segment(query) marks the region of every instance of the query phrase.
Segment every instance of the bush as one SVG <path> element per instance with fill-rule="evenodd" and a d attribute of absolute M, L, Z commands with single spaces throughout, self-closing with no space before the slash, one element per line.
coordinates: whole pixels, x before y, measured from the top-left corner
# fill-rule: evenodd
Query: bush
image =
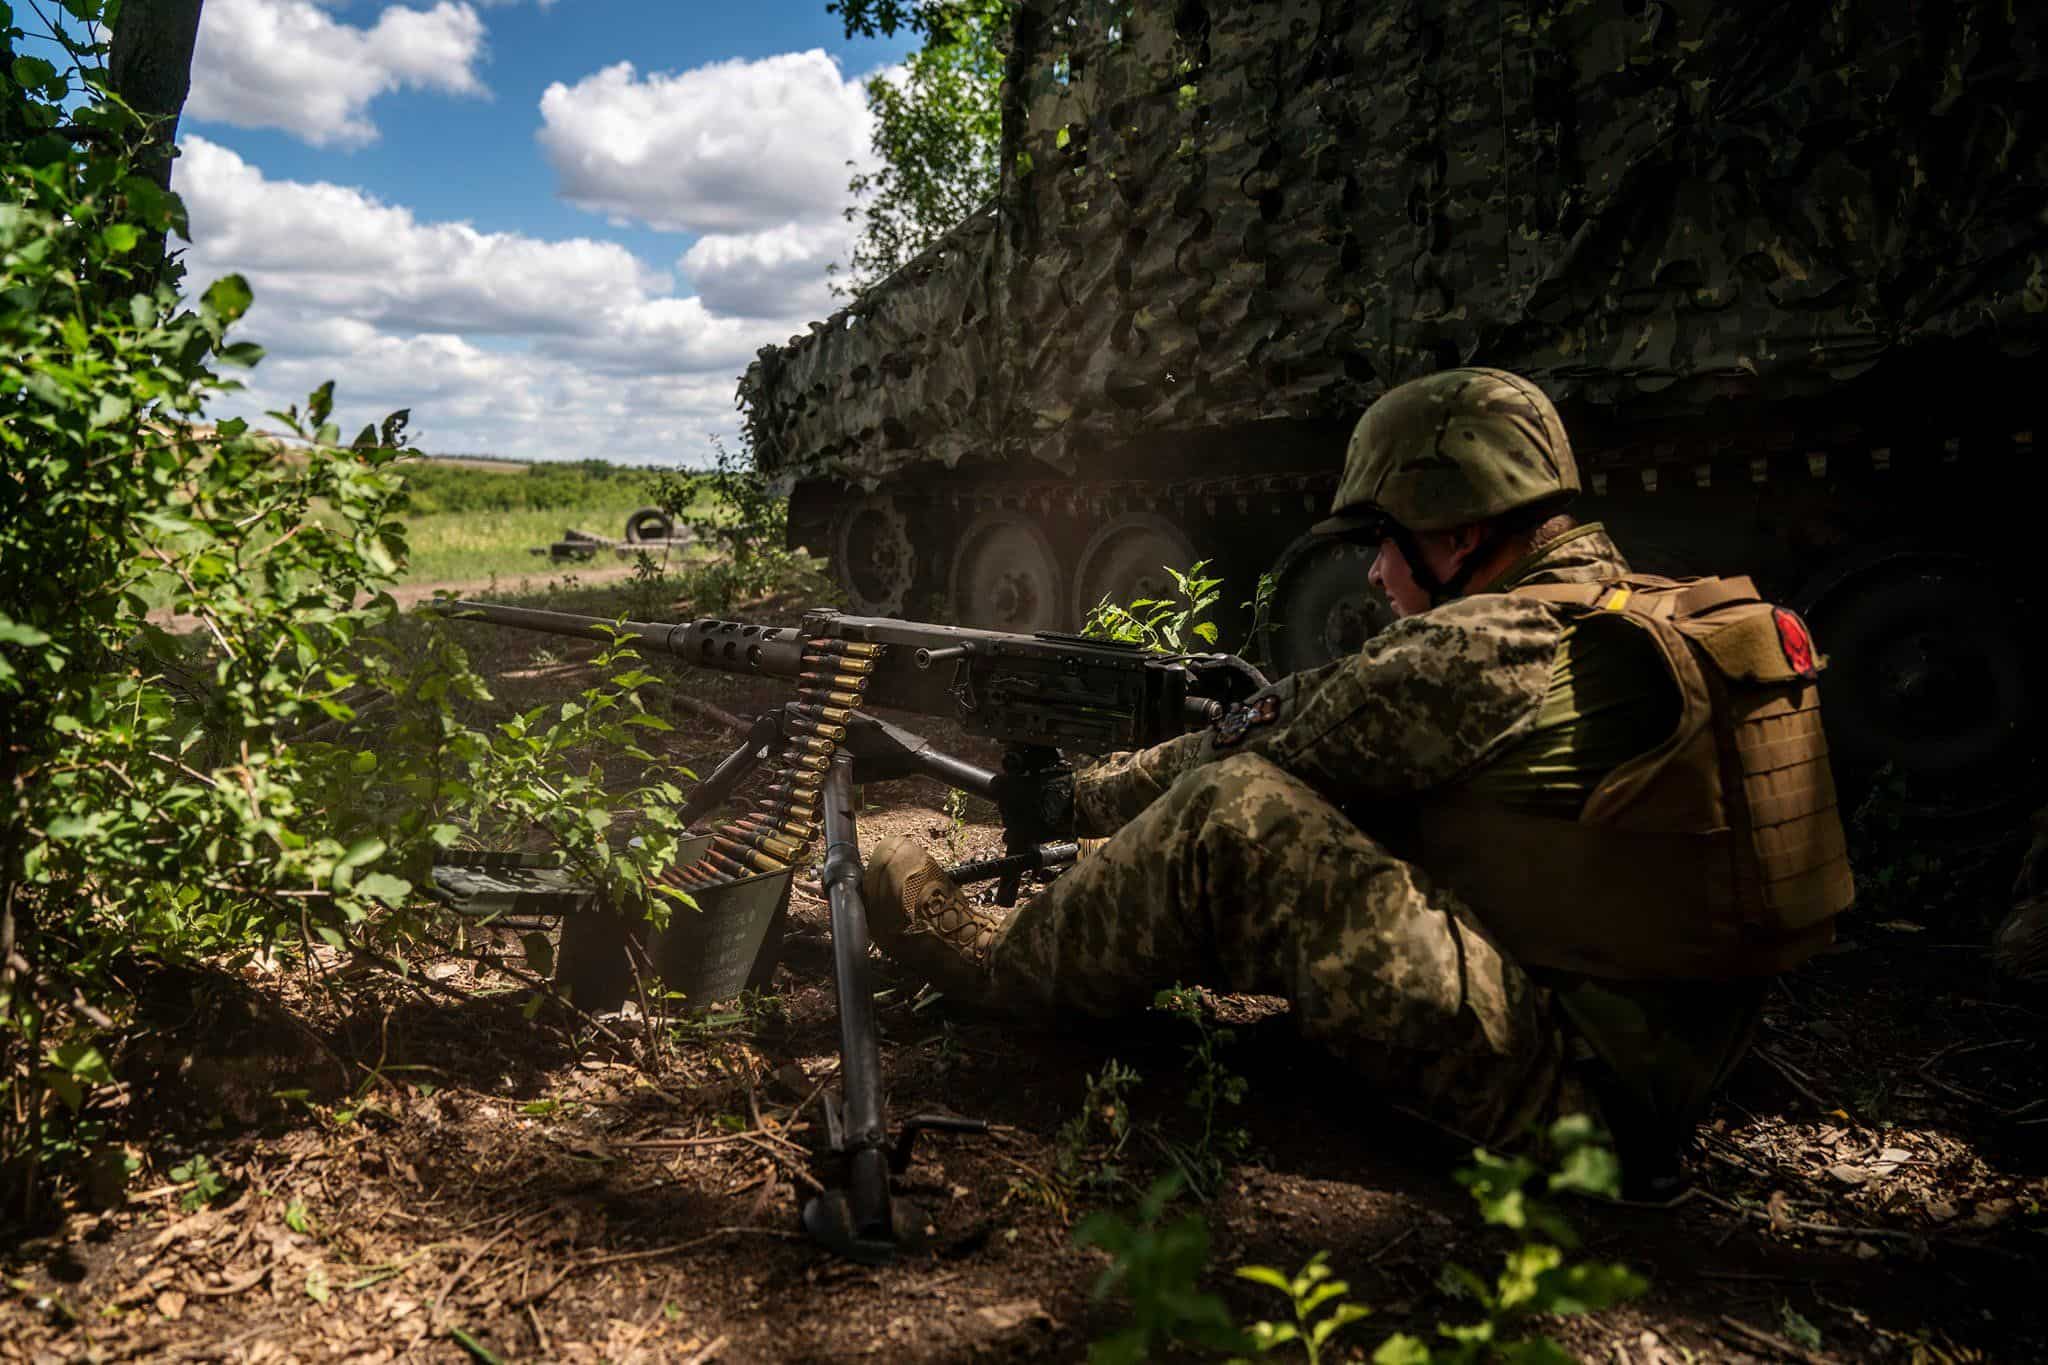
<path fill-rule="evenodd" d="M 1547 1175 L 1534 1160 L 1476 1151 L 1456 1179 L 1470 1191 L 1486 1223 L 1516 1231 L 1522 1238 L 1491 1282 L 1460 1265 L 1445 1264 L 1438 1280 L 1447 1293 L 1475 1304 L 1481 1315 L 1476 1321 L 1438 1324 L 1434 1342 L 1398 1332 L 1383 1339 L 1370 1358 L 1378 1365 L 1482 1365 L 1486 1362 L 1569 1362 L 1573 1357 L 1548 1336 L 1529 1334 L 1533 1319 L 1597 1312 L 1645 1292 L 1647 1281 L 1626 1266 L 1570 1261 L 1578 1239 L 1561 1213 L 1530 1188 L 1539 1181 L 1545 1192 L 1614 1197 L 1619 1187 L 1619 1164 L 1587 1118 L 1567 1115 L 1546 1134 L 1554 1165 Z M 1178 1172 L 1155 1181 L 1132 1218 L 1109 1212 L 1093 1214 L 1075 1230 L 1076 1245 L 1098 1247 L 1112 1257 L 1092 1291 L 1097 1300 L 1119 1291 L 1130 1304 L 1129 1322 L 1092 1345 L 1089 1358 L 1096 1365 L 1156 1358 L 1176 1344 L 1260 1355 L 1296 1346 L 1315 1365 L 1332 1339 L 1371 1311 L 1348 1300 L 1349 1285 L 1332 1274 L 1320 1252 L 1293 1276 L 1268 1266 L 1239 1266 L 1237 1276 L 1285 1296 L 1292 1319 L 1239 1325 L 1219 1297 L 1200 1288 L 1210 1246 L 1207 1224 L 1196 1212 L 1168 1221 L 1166 1210 L 1183 1185 Z"/>
<path fill-rule="evenodd" d="M 401 465 L 405 485 L 399 507 L 413 514 L 543 511 L 577 512 L 595 504 L 607 505 L 645 482 L 648 471 L 610 464 L 600 460 L 531 464 L 522 471 L 514 467 L 502 472 L 472 468 L 425 459 L 411 459 Z M 588 528 L 606 535 L 620 534 L 617 525 Z"/>
<path fill-rule="evenodd" d="M 220 279 L 189 303 L 152 243 L 186 227 L 180 202 L 134 170 L 142 124 L 109 95 L 67 109 L 74 86 L 99 91 L 104 48 L 72 43 L 73 70 L 23 57 L 0 90 L 0 121 L 45 131 L 0 152 L 0 691 L 0 1170 L 31 1212 L 45 1156 L 77 1153 L 94 1087 L 111 1079 L 107 1048 L 128 1008 L 126 961 L 178 959 L 289 938 L 358 944 L 373 921 L 388 943 L 426 923 L 409 905 L 435 849 L 471 835 L 539 827 L 629 900 L 671 853 L 673 789 L 660 783 L 608 799 L 585 755 L 597 743 L 631 750 L 649 678 L 618 650 L 601 661 L 616 673 L 574 702 L 481 732 L 463 724 L 457 708 L 487 695 L 462 652 L 423 624 L 398 632 L 388 586 L 407 552 L 397 510 L 405 412 L 341 444 L 328 385 L 277 418 L 293 440 L 256 439 L 239 420 L 205 431 L 198 419 L 261 351 L 228 335 L 252 299 L 240 277 Z M 613 851 L 605 835 L 618 806 L 633 805 L 648 836 L 638 850 Z M 90 26 L 106 17 L 98 4 L 67 0 L 66 10 Z M 22 35 L 0 5 L 8 52 Z"/>

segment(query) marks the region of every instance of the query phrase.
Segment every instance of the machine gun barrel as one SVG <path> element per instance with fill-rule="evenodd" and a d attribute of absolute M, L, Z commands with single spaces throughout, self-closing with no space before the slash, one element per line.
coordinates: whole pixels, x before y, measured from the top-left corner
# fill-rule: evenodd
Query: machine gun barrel
<path fill-rule="evenodd" d="M 618 621 L 601 617 L 464 600 L 450 603 L 443 611 L 455 618 L 520 629 L 599 640 L 624 635 L 650 649 L 714 669 L 794 677 L 801 672 L 803 636 L 799 630 L 711 620 L 677 623 Z"/>

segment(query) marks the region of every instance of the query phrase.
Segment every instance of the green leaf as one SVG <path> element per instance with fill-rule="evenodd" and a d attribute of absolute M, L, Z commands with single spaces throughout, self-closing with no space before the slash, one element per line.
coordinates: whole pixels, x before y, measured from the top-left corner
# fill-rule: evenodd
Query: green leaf
<path fill-rule="evenodd" d="M 119 255 L 132 251 L 142 240 L 143 232 L 131 223 L 115 222 L 107 226 L 101 233 L 102 242 L 111 253 Z"/>
<path fill-rule="evenodd" d="M 1235 1273 L 1237 1277 L 1269 1287 L 1284 1295 L 1292 1296 L 1292 1286 L 1289 1278 L 1273 1267 L 1261 1265 L 1247 1265 L 1236 1268 Z"/>
<path fill-rule="evenodd" d="M 202 305 L 224 323 L 235 321 L 244 315 L 253 300 L 253 294 L 245 278 L 238 274 L 229 274 L 214 282 L 202 295 Z"/>
<path fill-rule="evenodd" d="M 39 629 L 13 621 L 4 615 L 0 615 L 0 644 L 12 644 L 24 646 L 33 646 L 49 643 L 51 636 Z"/>
<path fill-rule="evenodd" d="M 1386 1338 L 1375 1351 L 1371 1359 L 1374 1365 L 1431 1365 L 1433 1357 L 1429 1347 L 1419 1339 L 1409 1335 L 1397 1333 Z"/>
<path fill-rule="evenodd" d="M 14 60 L 11 70 L 15 82 L 26 90 L 39 90 L 57 77 L 57 69 L 53 64 L 41 58 L 22 56 Z"/>
<path fill-rule="evenodd" d="M 284 1220 L 288 1228 L 295 1233 L 308 1234 L 311 1228 L 305 1205 L 299 1199 L 294 1199 L 289 1202 L 284 1213 Z"/>
<path fill-rule="evenodd" d="M 1595 1141 L 1600 1137 L 1596 1122 L 1588 1115 L 1581 1113 L 1563 1115 L 1553 1123 L 1548 1136 L 1551 1144 L 1559 1152 L 1568 1152 Z"/>
<path fill-rule="evenodd" d="M 400 907 L 411 894 L 413 888 L 410 882 L 387 873 L 373 872 L 356 882 L 356 890 L 361 894 L 375 899 L 392 908 Z"/>
<path fill-rule="evenodd" d="M 1536 1301 L 1541 1311 L 1562 1314 L 1597 1312 L 1643 1294 L 1650 1287 L 1646 1279 L 1625 1265 L 1614 1263 L 1605 1265 L 1576 1265 L 1544 1275 L 1537 1286 Z"/>
<path fill-rule="evenodd" d="M 71 1042 L 57 1047 L 51 1054 L 52 1063 L 66 1073 L 92 1084 L 110 1084 L 113 1078 L 105 1058 L 97 1048 L 89 1043 Z"/>
<path fill-rule="evenodd" d="M 1785 1336 L 1790 1340 L 1814 1352 L 1820 1351 L 1824 1344 L 1822 1333 L 1812 1322 L 1792 1308 L 1789 1302 L 1782 1302 L 1780 1320 Z"/>
<path fill-rule="evenodd" d="M 330 380 L 320 385 L 307 399 L 307 420 L 309 425 L 317 427 L 325 424 L 332 412 L 334 391 L 334 382 Z"/>
<path fill-rule="evenodd" d="M 311 1299 L 323 1305 L 327 1304 L 332 1296 L 325 1270 L 318 1265 L 308 1270 L 304 1283 L 304 1293 Z"/>
<path fill-rule="evenodd" d="M 1621 1169 L 1616 1155 L 1604 1146 L 1582 1145 L 1570 1150 L 1549 1180 L 1549 1188 L 1554 1191 L 1574 1191 L 1610 1198 L 1618 1197 L 1621 1186 Z"/>
<path fill-rule="evenodd" d="M 95 429 L 105 428 L 126 418 L 132 410 L 132 405 L 126 397 L 114 392 L 108 391 L 101 394 L 90 419 L 90 426 Z"/>
<path fill-rule="evenodd" d="M 553 946 L 547 935 L 539 932 L 531 932 L 524 935 L 521 940 L 527 966 L 536 974 L 543 977 L 552 976 L 554 959 Z"/>
<path fill-rule="evenodd" d="M 358 841 L 351 845 L 338 862 L 336 866 L 351 869 L 365 865 L 382 856 L 387 850 L 388 846 L 382 838 L 370 837 Z"/>
<path fill-rule="evenodd" d="M 63 1102 L 67 1109 L 75 1113 L 82 1107 L 84 1095 L 83 1088 L 77 1079 L 63 1072 L 47 1071 L 42 1074 L 43 1084 Z"/>
<path fill-rule="evenodd" d="M 1303 1317 L 1311 1315 L 1325 1303 L 1334 1298 L 1340 1298 L 1349 1292 L 1349 1284 L 1341 1280 L 1329 1280 L 1311 1289 L 1300 1302 L 1297 1311 Z"/>

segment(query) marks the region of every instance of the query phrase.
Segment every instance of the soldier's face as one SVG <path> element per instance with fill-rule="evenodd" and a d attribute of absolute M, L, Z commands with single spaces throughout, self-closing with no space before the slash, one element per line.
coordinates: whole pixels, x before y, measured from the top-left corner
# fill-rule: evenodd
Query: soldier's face
<path fill-rule="evenodd" d="M 1379 543 L 1377 553 L 1369 571 L 1369 581 L 1385 593 L 1397 617 L 1404 617 L 1428 610 L 1431 604 L 1428 593 L 1419 586 L 1409 564 L 1393 537 L 1383 537 Z M 1429 547 L 1425 537 L 1421 549 L 1427 555 Z"/>

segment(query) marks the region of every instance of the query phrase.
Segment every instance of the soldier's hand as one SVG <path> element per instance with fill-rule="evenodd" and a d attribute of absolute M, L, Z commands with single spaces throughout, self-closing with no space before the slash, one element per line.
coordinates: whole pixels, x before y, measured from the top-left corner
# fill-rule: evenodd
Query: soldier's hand
<path fill-rule="evenodd" d="M 1073 777 L 1070 771 L 1028 774 L 998 773 L 991 793 L 1006 830 L 1034 842 L 1047 842 L 1070 837 L 1075 827 Z"/>
<path fill-rule="evenodd" d="M 1195 654 L 1186 658 L 1185 665 L 1190 672 L 1191 693 L 1229 703 L 1243 700 L 1269 686 L 1269 681 L 1257 667 L 1234 654 Z"/>

